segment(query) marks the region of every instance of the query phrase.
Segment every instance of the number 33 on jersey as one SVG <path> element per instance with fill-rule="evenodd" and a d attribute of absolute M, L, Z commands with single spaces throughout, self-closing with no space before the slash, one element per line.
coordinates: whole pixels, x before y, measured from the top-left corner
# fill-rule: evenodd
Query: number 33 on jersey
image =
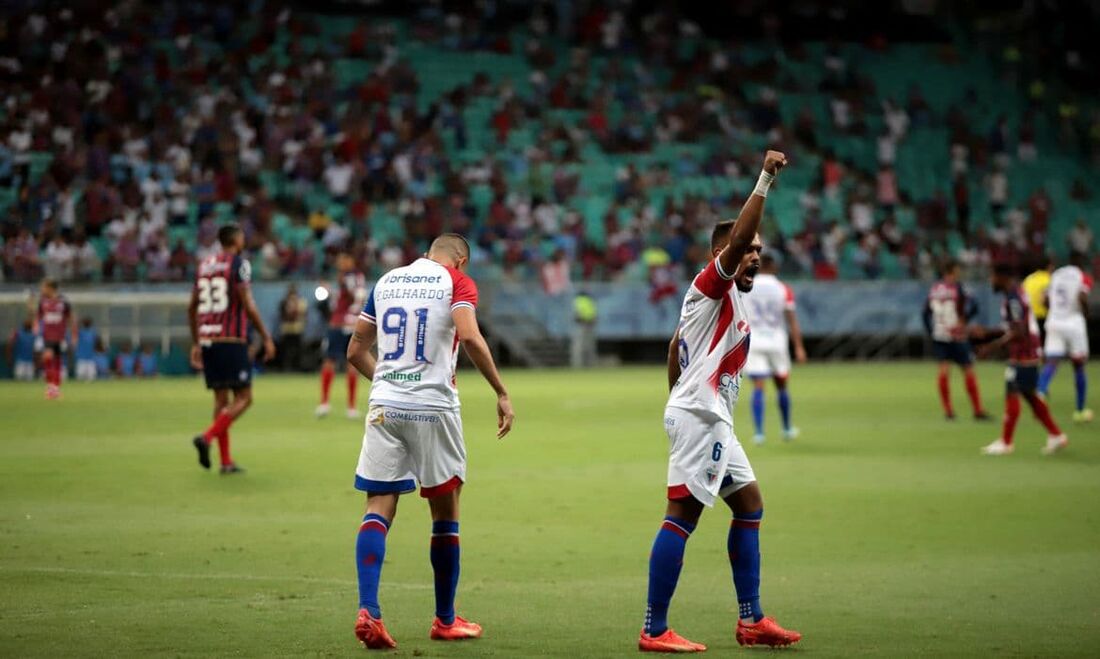
<path fill-rule="evenodd" d="M 205 258 L 198 266 L 195 284 L 195 292 L 197 296 L 198 330 L 200 342 L 220 341 L 246 341 L 248 334 L 248 321 L 240 293 L 243 287 L 247 288 L 251 278 L 250 263 L 237 254 L 222 253 Z"/>
<path fill-rule="evenodd" d="M 407 266 L 393 270 L 382 277 L 368 296 L 361 318 L 378 326 L 378 361 L 371 390 L 370 404 L 410 408 L 458 409 L 459 403 L 455 380 L 458 340 L 451 311 L 463 306 L 475 308 L 478 300 L 477 288 L 472 279 L 457 269 L 422 258 Z"/>

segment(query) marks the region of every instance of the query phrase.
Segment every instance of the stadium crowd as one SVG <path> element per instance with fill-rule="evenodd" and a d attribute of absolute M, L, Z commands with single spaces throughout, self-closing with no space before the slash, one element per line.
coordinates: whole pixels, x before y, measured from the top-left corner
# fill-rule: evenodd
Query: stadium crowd
<path fill-rule="evenodd" d="M 768 47 L 758 52 L 704 37 L 699 25 L 668 9 L 637 17 L 627 2 L 539 4 L 518 16 L 494 16 L 496 2 L 465 13 L 446 13 L 430 3 L 401 20 L 360 21 L 332 39 L 319 18 L 279 2 L 165 3 L 163 7 L 118 0 L 108 3 L 29 3 L 2 18 L 0 62 L 5 100 L 0 143 L 0 189 L 7 193 L 1 228 L 4 279 L 186 281 L 196 260 L 217 249 L 215 228 L 230 217 L 243 225 L 258 278 L 319 276 L 329 272 L 337 251 L 350 250 L 363 272 L 376 273 L 407 262 L 443 230 L 472 235 L 476 261 L 514 278 L 540 278 L 549 289 L 569 280 L 650 276 L 654 264 L 687 273 L 705 259 L 707 228 L 739 207 L 748 188 L 654 195 L 692 177 L 746 179 L 754 169 L 752 135 L 814 164 L 797 196 L 796 220 L 770 224 L 768 239 L 788 274 L 820 278 L 901 276 L 932 277 L 935 258 L 951 252 L 973 274 L 991 264 L 1045 251 L 1094 253 L 1097 216 L 1081 217 L 1059 245 L 1047 242 L 1055 201 L 1039 180 L 1028 191 L 1013 190 L 1012 168 L 1035 161 L 1051 143 L 1088 165 L 1100 167 L 1100 114 L 1094 94 L 1042 85 L 1041 45 L 1021 42 L 994 57 L 1004 76 L 1018 79 L 1028 105 L 1017 121 L 999 117 L 988 132 L 971 114 L 968 91 L 939 112 L 916 83 L 902 99 L 878 91 L 852 50 L 831 42 L 818 62 L 801 46 L 773 39 L 784 27 L 767 12 L 756 18 Z M 423 72 L 405 52 L 408 39 L 448 51 L 523 55 L 525 80 L 479 73 L 423 100 Z M 917 196 L 894 165 L 915 129 L 945 128 L 951 142 L 928 194 Z M 578 166 L 595 154 L 618 157 L 608 203 L 593 222 L 584 201 L 597 191 Z M 825 121 L 807 107 L 785 120 L 781 97 L 823 93 L 828 100 Z M 1071 198 L 1086 205 L 1098 192 L 1085 174 L 1073 177 Z M 831 145 L 852 138 L 869 146 L 870 160 L 839 155 Z M 789 72 L 807 63 L 825 71 L 812 85 Z M 350 62 L 366 63 L 369 72 L 350 83 L 340 73 Z M 875 37 L 857 52 L 888 52 L 886 37 Z M 492 106 L 485 124 L 468 109 L 479 102 Z M 1041 125 L 1056 128 L 1054 141 L 1038 139 Z M 940 57 L 948 63 L 959 54 L 945 44 Z M 667 157 L 631 160 L 666 147 Z M 678 150 L 680 144 L 707 145 L 703 150 Z M 475 188 L 489 192 L 479 204 Z"/>

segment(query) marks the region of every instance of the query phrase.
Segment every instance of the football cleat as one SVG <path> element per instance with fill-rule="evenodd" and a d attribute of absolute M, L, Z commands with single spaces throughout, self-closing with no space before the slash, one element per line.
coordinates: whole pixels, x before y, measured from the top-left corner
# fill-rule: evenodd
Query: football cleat
<path fill-rule="evenodd" d="M 790 441 L 800 436 L 800 429 L 792 426 L 784 431 L 783 436 L 785 441 Z"/>
<path fill-rule="evenodd" d="M 358 615 L 355 626 L 355 635 L 363 645 L 369 649 L 392 649 L 397 647 L 396 642 L 390 635 L 386 629 L 381 618 L 373 618 L 367 609 L 360 609 Z"/>
<path fill-rule="evenodd" d="M 743 646 L 764 645 L 772 647 L 785 647 L 798 642 L 802 637 L 799 632 L 781 628 L 773 617 L 764 617 L 760 621 L 749 624 L 739 619 L 737 626 L 735 636 L 739 645 Z"/>
<path fill-rule="evenodd" d="M 328 403 L 321 403 L 315 410 L 315 415 L 318 419 L 326 417 L 330 411 L 330 407 Z"/>
<path fill-rule="evenodd" d="M 953 411 L 945 414 L 945 420 L 949 421 L 953 421 L 957 418 Z"/>
<path fill-rule="evenodd" d="M 199 464 L 205 469 L 209 469 L 211 466 L 210 455 L 210 446 L 203 436 L 199 435 L 194 437 L 192 442 L 198 453 Z"/>
<path fill-rule="evenodd" d="M 758 433 L 753 436 L 753 442 L 757 445 L 761 445 L 765 443 L 766 439 L 765 435 L 761 433 Z"/>
<path fill-rule="evenodd" d="M 220 467 L 220 475 L 244 474 L 246 470 L 242 467 L 234 463 L 229 463 Z"/>
<path fill-rule="evenodd" d="M 992 421 L 993 417 L 988 413 L 984 411 L 979 411 L 974 413 L 973 419 L 976 421 L 982 421 L 980 422 L 988 421 Z"/>
<path fill-rule="evenodd" d="M 1041 450 L 1041 454 L 1050 456 L 1068 446 L 1068 439 L 1065 434 L 1054 436 L 1049 436 L 1045 445 Z"/>
<path fill-rule="evenodd" d="M 45 393 L 45 399 L 50 400 L 56 400 L 60 399 L 61 395 L 60 388 L 56 385 L 51 384 L 46 386 Z"/>
<path fill-rule="evenodd" d="M 1092 421 L 1094 417 L 1093 411 L 1090 409 L 1083 409 L 1074 412 L 1072 418 L 1075 423 L 1087 423 Z"/>
<path fill-rule="evenodd" d="M 354 420 L 361 418 L 361 414 L 358 409 L 353 408 L 349 408 L 346 413 L 346 417 L 349 419 Z"/>
<path fill-rule="evenodd" d="M 479 638 L 482 634 L 482 627 L 475 623 L 470 622 L 456 615 L 453 623 L 449 625 L 443 623 L 438 617 L 434 619 L 430 632 L 430 638 L 433 640 L 461 640 Z"/>
<path fill-rule="evenodd" d="M 643 629 L 639 638 L 638 645 L 639 651 L 646 652 L 685 653 L 706 651 L 706 646 L 685 639 L 670 628 L 656 637 L 648 635 Z"/>
<path fill-rule="evenodd" d="M 1014 444 L 1005 443 L 1003 439 L 999 438 L 998 439 L 985 446 L 981 449 L 981 453 L 985 455 L 995 456 L 1010 455 L 1014 450 Z"/>

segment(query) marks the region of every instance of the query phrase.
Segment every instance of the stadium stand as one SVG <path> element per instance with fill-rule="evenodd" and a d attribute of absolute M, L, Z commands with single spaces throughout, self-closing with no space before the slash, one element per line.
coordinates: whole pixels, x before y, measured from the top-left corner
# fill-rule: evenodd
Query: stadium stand
<path fill-rule="evenodd" d="M 3 18 L 0 58 L 4 90 L 0 176 L 3 276 L 6 280 L 185 281 L 195 258 L 215 249 L 215 227 L 232 219 L 244 224 L 258 278 L 312 277 L 328 272 L 335 251 L 348 248 L 371 275 L 408 261 L 442 230 L 472 235 L 481 276 L 523 281 L 537 279 L 564 258 L 573 280 L 648 280 L 660 269 L 682 279 L 704 259 L 706 235 L 715 219 L 735 213 L 750 188 L 760 150 L 782 144 L 793 164 L 771 196 L 768 243 L 780 254 L 786 274 L 821 279 L 930 278 L 937 256 L 954 254 L 974 276 L 994 261 L 1020 261 L 1034 252 L 1094 251 L 1092 229 L 1099 221 L 1094 180 L 1100 161 L 1100 107 L 1087 82 L 1077 85 L 1071 33 L 1058 83 L 1042 77 L 1048 54 L 1036 43 L 1000 40 L 1016 20 L 1050 21 L 1064 30 L 1073 16 L 986 17 L 987 32 L 952 31 L 931 41 L 913 42 L 877 35 L 860 41 L 812 40 L 795 44 L 759 36 L 753 40 L 710 38 L 690 16 L 663 9 L 644 13 L 625 3 L 592 4 L 570 20 L 555 15 L 556 4 L 446 12 L 434 4 L 369 18 L 314 12 L 283 2 L 180 4 L 26 2 Z M 827 3 L 810 3 L 806 10 L 827 13 Z"/>

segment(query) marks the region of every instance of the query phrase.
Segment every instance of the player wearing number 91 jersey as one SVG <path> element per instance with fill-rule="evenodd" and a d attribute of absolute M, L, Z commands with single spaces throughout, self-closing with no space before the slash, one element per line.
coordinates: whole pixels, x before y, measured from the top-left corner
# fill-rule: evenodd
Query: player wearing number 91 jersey
<path fill-rule="evenodd" d="M 509 432 L 514 417 L 508 395 L 476 322 L 477 288 L 465 272 L 470 247 L 460 235 L 448 234 L 435 239 L 426 257 L 382 275 L 368 296 L 347 350 L 347 361 L 372 381 L 365 431 L 354 486 L 367 494 L 366 514 L 360 526 L 356 544 L 359 590 L 359 613 L 355 628 L 356 637 L 369 648 L 391 648 L 397 645 L 384 626 L 377 594 L 385 550 L 385 536 L 396 513 L 398 496 L 421 487 L 421 496 L 428 499 L 432 515 L 431 562 L 435 575 L 436 616 L 429 635 L 438 641 L 480 637 L 482 628 L 455 615 L 454 603 L 459 571 L 459 494 L 466 477 L 466 458 L 455 373 L 459 344 L 497 394 L 498 438 Z M 370 352 L 377 342 L 377 360 Z"/>
<path fill-rule="evenodd" d="M 229 427 L 251 404 L 251 375 L 252 367 L 247 345 L 250 322 L 264 342 L 264 360 L 274 357 L 274 344 L 252 298 L 250 287 L 251 272 L 249 264 L 241 255 L 244 245 L 243 231 L 234 224 L 220 227 L 218 236 L 223 252 L 204 259 L 198 265 L 188 313 L 192 340 L 191 365 L 203 371 L 207 388 L 214 391 L 214 422 L 202 433 L 193 438 L 201 467 L 210 468 L 210 443 L 217 439 L 221 458 L 221 474 L 239 473 L 243 470 L 232 461 L 229 450 Z"/>

